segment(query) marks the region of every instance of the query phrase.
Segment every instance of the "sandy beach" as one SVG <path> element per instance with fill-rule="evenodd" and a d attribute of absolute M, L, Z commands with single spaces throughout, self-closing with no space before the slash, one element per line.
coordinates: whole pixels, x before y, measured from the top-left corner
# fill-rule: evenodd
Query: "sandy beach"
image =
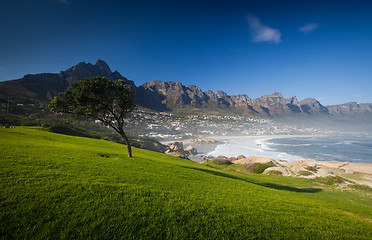
<path fill-rule="evenodd" d="M 248 157 L 252 156 L 261 157 L 268 159 L 272 159 L 277 162 L 280 162 L 283 166 L 292 168 L 297 166 L 316 166 L 322 169 L 319 174 L 321 177 L 321 172 L 325 172 L 335 174 L 360 184 L 367 185 L 372 187 L 372 164 L 366 163 L 339 161 L 318 161 L 310 159 L 305 159 L 299 156 L 290 155 L 280 152 L 270 151 L 266 151 L 264 146 L 261 145 L 262 141 L 269 139 L 286 138 L 317 137 L 324 137 L 327 135 L 267 135 L 263 136 L 222 136 L 204 137 L 207 138 L 212 138 L 219 143 L 207 144 L 195 144 L 191 138 L 183 142 L 185 148 L 190 145 L 194 147 L 198 150 L 198 155 L 188 157 L 192 160 L 199 163 L 203 162 L 202 158 L 208 155 L 216 157 L 223 155 L 229 158 L 232 157 L 236 157 L 241 154 L 242 149 L 237 146 L 233 149 L 225 144 L 227 141 L 230 145 L 235 140 L 245 139 L 247 144 L 244 150 L 246 151 L 245 156 Z M 247 153 L 246 149 L 250 150 Z"/>

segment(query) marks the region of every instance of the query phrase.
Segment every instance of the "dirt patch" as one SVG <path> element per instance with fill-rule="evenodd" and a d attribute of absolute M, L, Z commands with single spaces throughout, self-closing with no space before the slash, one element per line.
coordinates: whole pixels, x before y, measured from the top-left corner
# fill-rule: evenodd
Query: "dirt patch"
<path fill-rule="evenodd" d="M 372 219 L 369 218 L 356 216 L 355 214 L 351 213 L 352 212 L 343 211 L 342 213 L 346 214 L 347 215 L 351 216 L 357 219 L 362 221 L 366 221 L 370 223 L 372 223 Z"/>

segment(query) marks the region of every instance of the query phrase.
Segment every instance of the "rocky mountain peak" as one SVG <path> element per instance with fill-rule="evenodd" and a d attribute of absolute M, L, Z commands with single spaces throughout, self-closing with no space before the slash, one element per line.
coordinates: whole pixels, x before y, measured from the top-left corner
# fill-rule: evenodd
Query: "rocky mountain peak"
<path fill-rule="evenodd" d="M 297 113 L 302 112 L 301 106 L 300 105 L 298 101 L 296 96 L 292 96 L 294 97 L 288 98 L 287 97 L 286 102 L 289 109 L 293 112 Z"/>
<path fill-rule="evenodd" d="M 61 73 L 65 73 L 76 72 L 84 71 L 86 69 L 90 69 L 94 66 L 90 63 L 83 62 L 79 62 L 79 63 L 71 67 L 64 71 L 61 71 Z"/>
<path fill-rule="evenodd" d="M 276 92 L 271 94 L 268 96 L 275 97 L 284 98 L 282 94 L 280 92 Z"/>
<path fill-rule="evenodd" d="M 313 98 L 307 98 L 299 102 L 299 104 L 301 107 L 303 111 L 303 112 L 308 113 L 328 113 L 329 111 L 328 109 L 321 104 L 320 103 L 319 101 Z"/>
<path fill-rule="evenodd" d="M 223 91 L 216 91 L 215 94 L 217 97 L 218 98 L 223 98 L 227 96 L 227 94 Z"/>
<path fill-rule="evenodd" d="M 106 75 L 108 75 L 112 74 L 111 70 L 106 62 L 102 60 L 98 59 L 94 66 L 100 70 L 100 71 Z"/>
<path fill-rule="evenodd" d="M 98 58 L 95 64 L 95 66 L 99 67 L 103 66 L 104 67 L 110 68 L 109 67 L 106 62 Z"/>
<path fill-rule="evenodd" d="M 286 100 L 287 104 L 298 105 L 298 101 L 296 96 L 292 96 L 294 97 L 288 98 Z"/>
<path fill-rule="evenodd" d="M 68 83 L 70 85 L 75 82 L 87 78 L 99 76 L 106 77 L 112 80 L 116 80 L 121 79 L 125 81 L 128 84 L 135 88 L 135 86 L 134 82 L 129 80 L 121 75 L 118 71 L 112 72 L 111 71 L 108 65 L 105 61 L 98 59 L 96 63 L 94 65 L 90 63 L 81 62 L 65 71 L 61 71 L 59 75 L 60 75 L 61 78 L 65 79 Z"/>

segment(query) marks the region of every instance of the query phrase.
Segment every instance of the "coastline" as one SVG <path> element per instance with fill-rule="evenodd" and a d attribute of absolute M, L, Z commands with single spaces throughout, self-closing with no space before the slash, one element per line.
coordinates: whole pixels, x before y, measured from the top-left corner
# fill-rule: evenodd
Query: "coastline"
<path fill-rule="evenodd" d="M 236 157 L 239 155 L 243 155 L 247 158 L 254 158 L 254 156 L 273 160 L 284 167 L 290 167 L 295 165 L 302 166 L 316 166 L 327 170 L 330 174 L 338 175 L 344 178 L 352 181 L 358 184 L 366 185 L 372 187 L 372 164 L 368 163 L 332 160 L 328 161 L 322 161 L 311 159 L 307 159 L 303 157 L 291 155 L 281 152 L 276 152 L 269 148 L 265 149 L 264 142 L 269 139 L 286 138 L 318 137 L 326 137 L 329 135 L 267 135 L 263 136 L 209 136 L 204 138 L 213 138 L 219 142 L 212 144 L 197 144 L 193 143 L 193 139 L 189 139 L 183 142 L 185 148 L 190 145 L 194 147 L 198 150 L 198 154 L 188 157 L 193 161 L 200 163 L 204 162 L 201 158 L 208 156 L 215 158 L 221 155 L 228 157 L 226 158 Z M 252 151 L 244 154 L 240 154 L 231 149 L 231 144 L 236 140 L 241 140 L 242 138 Z M 224 149 L 229 154 L 213 154 L 219 152 L 224 153 Z M 317 174 L 312 177 L 321 176 Z M 237 144 L 237 148 L 239 151 L 239 147 Z M 230 144 L 230 150 L 228 145 L 228 144 Z"/>
<path fill-rule="evenodd" d="M 217 136 L 212 138 L 220 142 L 219 143 L 218 146 L 212 151 L 207 154 L 214 157 L 220 156 L 233 157 L 237 157 L 238 155 L 249 156 L 258 156 L 272 159 L 277 161 L 282 160 L 288 161 L 305 160 L 314 160 L 312 159 L 308 159 L 300 156 L 294 155 L 289 154 L 285 152 L 276 151 L 267 146 L 267 141 L 269 140 L 287 138 L 317 137 L 324 137 L 328 135 L 322 135 L 316 134 L 318 135 L 270 135 L 248 136 Z"/>
<path fill-rule="evenodd" d="M 193 139 L 179 140 L 177 142 L 182 142 L 185 149 L 189 146 L 195 147 L 198 151 L 198 154 L 196 155 L 189 156 L 190 160 L 200 163 L 203 162 L 201 158 L 209 156 L 212 157 L 217 157 L 221 155 L 229 157 L 235 157 L 239 155 L 249 156 L 254 155 L 271 158 L 275 160 L 280 160 L 295 161 L 299 159 L 305 159 L 298 156 L 293 156 L 285 153 L 272 151 L 268 154 L 270 149 L 259 149 L 258 146 L 263 145 L 264 141 L 271 139 L 285 138 L 316 137 L 324 137 L 328 135 L 313 134 L 315 135 L 254 135 L 238 136 L 234 135 L 226 136 L 201 136 L 201 138 L 206 139 L 213 139 L 217 141 L 217 143 L 194 143 Z M 237 140 L 242 140 L 244 139 L 248 139 L 252 142 L 249 143 L 252 152 L 249 153 L 245 152 L 232 153 L 229 148 L 227 153 L 219 154 L 215 154 L 215 150 L 222 147 L 226 144 L 232 141 Z M 161 144 L 166 144 L 177 141 L 177 140 L 173 141 L 162 141 Z M 313 160 L 311 159 L 306 159 L 307 160 Z"/>

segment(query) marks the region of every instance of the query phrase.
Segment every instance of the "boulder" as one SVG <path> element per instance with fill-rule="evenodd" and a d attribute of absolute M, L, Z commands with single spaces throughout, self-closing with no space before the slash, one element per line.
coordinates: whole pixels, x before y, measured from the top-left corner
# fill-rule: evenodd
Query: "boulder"
<path fill-rule="evenodd" d="M 194 146 L 189 145 L 186 149 L 186 152 L 191 155 L 196 155 L 198 153 L 196 148 L 192 147 Z"/>
<path fill-rule="evenodd" d="M 331 164 L 331 167 L 327 166 L 328 162 L 321 162 L 317 161 L 313 161 L 299 160 L 301 161 L 296 161 L 288 163 L 287 167 L 288 169 L 289 170 L 295 174 L 297 174 L 301 171 L 307 171 L 313 173 L 312 177 L 325 177 L 333 174 L 333 172 L 338 168 L 333 168 L 334 165 Z"/>
<path fill-rule="evenodd" d="M 174 156 L 185 159 L 188 159 L 188 157 L 186 153 L 184 152 L 166 152 L 166 154 Z"/>
<path fill-rule="evenodd" d="M 287 166 L 287 168 L 295 174 L 297 174 L 301 171 L 309 171 L 310 168 L 317 168 L 317 164 L 313 161 L 300 160 L 298 161 L 290 162 Z M 311 171 L 309 172 L 313 172 L 315 171 Z"/>
<path fill-rule="evenodd" d="M 171 142 L 173 143 L 169 143 L 167 144 L 168 148 L 171 152 L 184 151 L 183 147 L 183 143 L 181 142 Z"/>
<path fill-rule="evenodd" d="M 167 146 L 160 143 L 161 142 L 153 141 L 141 140 L 143 139 L 139 140 L 135 140 L 139 145 L 140 143 L 140 148 L 152 151 L 161 152 L 163 153 L 168 150 L 168 148 Z"/>
<path fill-rule="evenodd" d="M 168 150 L 165 151 L 166 154 L 182 158 L 187 159 L 188 159 L 187 154 L 184 150 L 183 147 L 183 143 L 181 142 L 172 142 L 167 144 Z"/>
<path fill-rule="evenodd" d="M 215 139 L 211 138 L 205 138 L 199 137 L 195 139 L 193 139 L 193 142 L 196 144 L 213 144 L 218 142 Z"/>
<path fill-rule="evenodd" d="M 253 156 L 245 158 L 242 158 L 239 159 L 239 156 L 238 157 L 239 160 L 234 161 L 236 162 L 233 163 L 248 164 L 252 164 L 257 163 L 266 164 L 271 162 L 277 166 L 282 166 L 279 164 L 274 160 L 269 158 L 261 157 L 257 157 Z"/>
<path fill-rule="evenodd" d="M 271 171 L 278 171 L 282 173 L 282 176 L 290 176 L 291 174 L 285 167 L 279 166 L 275 166 L 277 167 L 270 167 L 266 169 L 264 169 L 266 170 L 262 173 L 265 174 Z"/>
<path fill-rule="evenodd" d="M 318 166 L 317 173 L 315 175 L 318 177 L 326 177 L 333 173 L 333 172 L 329 167 L 325 166 Z"/>

